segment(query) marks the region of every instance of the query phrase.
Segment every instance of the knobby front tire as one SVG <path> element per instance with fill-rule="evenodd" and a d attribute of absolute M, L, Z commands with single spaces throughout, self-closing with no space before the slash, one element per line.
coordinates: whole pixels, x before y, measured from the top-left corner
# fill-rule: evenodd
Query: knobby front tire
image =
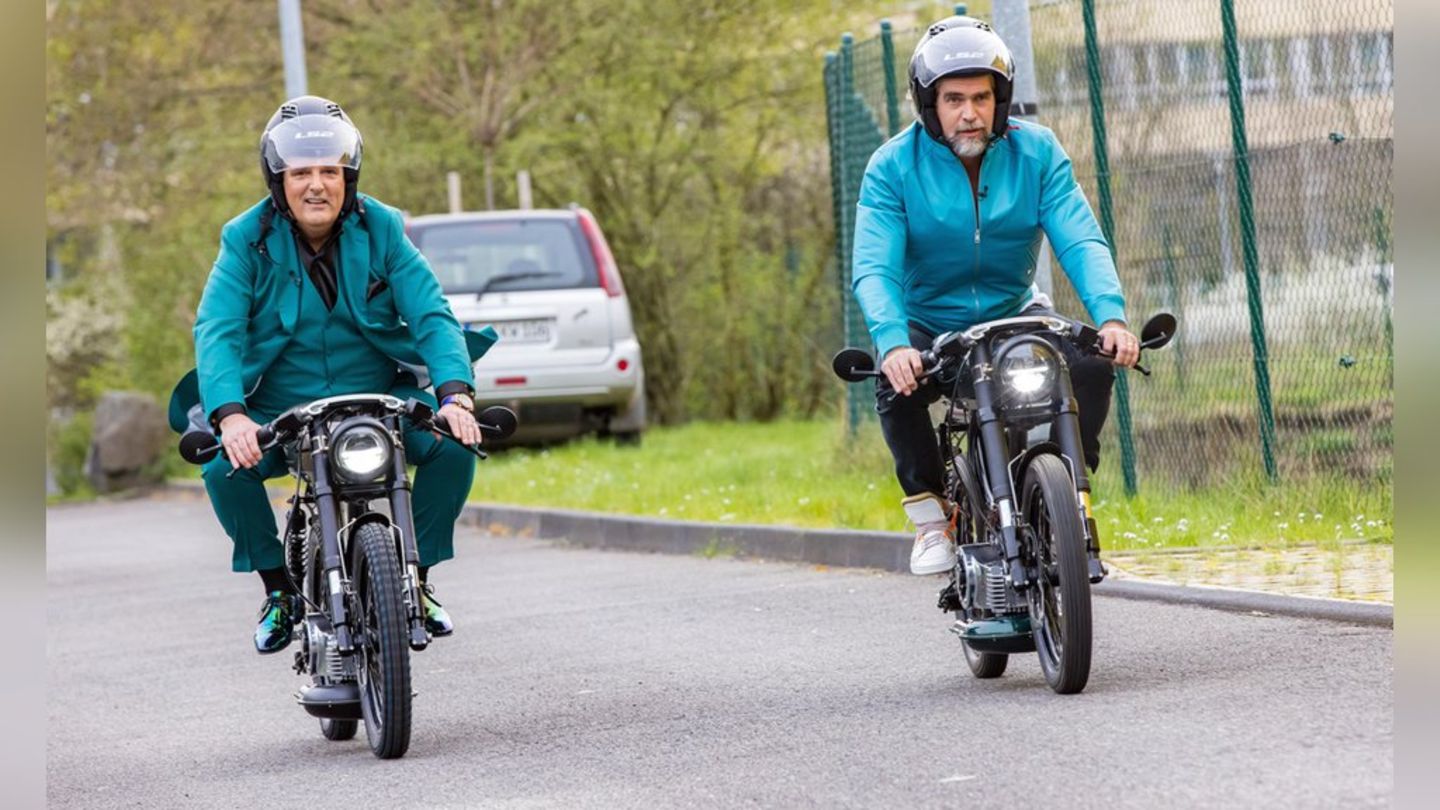
<path fill-rule="evenodd" d="M 357 614 L 354 618 L 360 648 L 358 664 L 362 712 L 368 741 L 375 756 L 382 759 L 399 758 L 408 751 L 411 729 L 411 679 L 406 614 L 402 596 L 401 575 L 391 532 L 384 524 L 366 523 L 358 529 L 353 545 L 354 563 L 352 568 L 357 598 Z"/>
<path fill-rule="evenodd" d="M 1074 485 L 1061 459 L 1049 454 L 1036 457 L 1027 468 L 1023 487 L 1022 514 L 1031 531 L 1031 557 L 1039 572 L 1028 593 L 1036 648 L 1047 684 L 1058 694 L 1074 694 L 1083 690 L 1088 680 L 1092 649 L 1092 607 L 1085 536 Z"/>

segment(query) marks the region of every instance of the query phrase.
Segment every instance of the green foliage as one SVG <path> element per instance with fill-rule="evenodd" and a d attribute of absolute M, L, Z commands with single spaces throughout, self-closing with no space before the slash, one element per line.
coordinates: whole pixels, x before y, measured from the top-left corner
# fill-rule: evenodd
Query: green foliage
<path fill-rule="evenodd" d="M 632 0 L 508 0 L 408 3 L 395 0 L 307 0 L 305 18 L 310 90 L 341 102 L 367 137 L 363 189 L 416 215 L 445 209 L 445 172 L 463 174 L 468 208 L 513 206 L 515 173 L 531 172 L 537 206 L 586 205 L 598 215 L 621 265 L 646 359 L 652 415 L 669 423 L 692 417 L 772 419 L 814 415 L 833 402 L 838 390 L 826 380 L 825 359 L 837 344 L 823 101 L 816 70 L 838 24 L 874 25 L 860 10 L 840 15 L 824 0 L 655 4 Z M 124 318 L 106 356 L 72 364 L 61 387 L 73 390 L 82 378 L 118 380 L 160 396 L 193 361 L 190 327 L 223 223 L 262 196 L 254 143 L 283 88 L 276 16 L 221 0 L 177 4 L 114 0 L 104 3 L 59 3 L 50 12 L 47 68 L 50 236 L 70 287 L 111 286 L 106 305 Z"/>
<path fill-rule="evenodd" d="M 53 421 L 49 427 L 51 451 L 51 462 L 56 484 L 65 498 L 84 498 L 94 494 L 84 473 L 84 465 L 88 452 L 93 422 L 91 413 L 82 412 L 67 421 Z"/>

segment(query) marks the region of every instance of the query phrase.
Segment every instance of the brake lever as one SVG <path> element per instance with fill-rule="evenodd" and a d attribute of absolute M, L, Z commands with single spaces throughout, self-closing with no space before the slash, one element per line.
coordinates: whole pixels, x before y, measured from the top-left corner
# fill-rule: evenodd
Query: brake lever
<path fill-rule="evenodd" d="M 1151 376 L 1151 372 L 1137 361 L 1132 368 L 1136 371 L 1147 377 Z M 1093 353 L 1098 357 L 1113 360 L 1115 356 L 1113 352 L 1106 352 L 1102 350 L 1097 350 Z"/>
<path fill-rule="evenodd" d="M 260 446 L 260 452 L 262 456 L 262 460 L 265 453 L 279 445 L 281 441 L 281 437 L 277 435 L 273 437 L 271 441 Z M 236 467 L 232 466 L 232 469 L 226 473 L 225 478 L 229 480 L 242 469 L 250 469 L 252 468 Z M 223 454 L 223 445 L 221 451 Z"/>
<path fill-rule="evenodd" d="M 450 431 L 447 425 L 441 422 L 437 422 L 433 417 L 428 422 L 429 428 L 434 432 L 446 438 L 470 452 L 478 458 L 482 460 L 488 459 L 488 454 L 481 448 L 479 444 L 471 445 L 466 444 L 454 436 Z"/>

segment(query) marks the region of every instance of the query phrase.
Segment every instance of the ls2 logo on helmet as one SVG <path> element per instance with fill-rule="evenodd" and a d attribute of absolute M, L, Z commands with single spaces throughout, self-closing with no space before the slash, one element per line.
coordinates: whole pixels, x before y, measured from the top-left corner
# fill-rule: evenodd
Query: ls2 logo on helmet
<path fill-rule="evenodd" d="M 335 137 L 334 131 L 307 131 L 297 133 L 294 139 L 323 138 L 331 138 Z"/>
<path fill-rule="evenodd" d="M 985 54 L 982 52 L 952 52 L 944 55 L 941 61 L 950 61 L 962 59 L 971 59 L 982 58 Z"/>

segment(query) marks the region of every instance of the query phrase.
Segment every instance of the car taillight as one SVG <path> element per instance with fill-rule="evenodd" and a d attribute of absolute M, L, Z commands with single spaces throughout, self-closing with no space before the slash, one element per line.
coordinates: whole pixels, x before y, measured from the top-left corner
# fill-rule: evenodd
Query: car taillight
<path fill-rule="evenodd" d="M 614 257 L 592 214 L 584 209 L 577 209 L 576 213 L 581 227 L 591 251 L 597 270 L 601 286 L 611 298 L 624 295 L 624 289 Z"/>
<path fill-rule="evenodd" d="M 519 385 L 523 385 L 527 383 L 527 378 L 523 376 L 515 376 L 511 377 L 502 377 L 496 378 L 496 386 Z"/>

